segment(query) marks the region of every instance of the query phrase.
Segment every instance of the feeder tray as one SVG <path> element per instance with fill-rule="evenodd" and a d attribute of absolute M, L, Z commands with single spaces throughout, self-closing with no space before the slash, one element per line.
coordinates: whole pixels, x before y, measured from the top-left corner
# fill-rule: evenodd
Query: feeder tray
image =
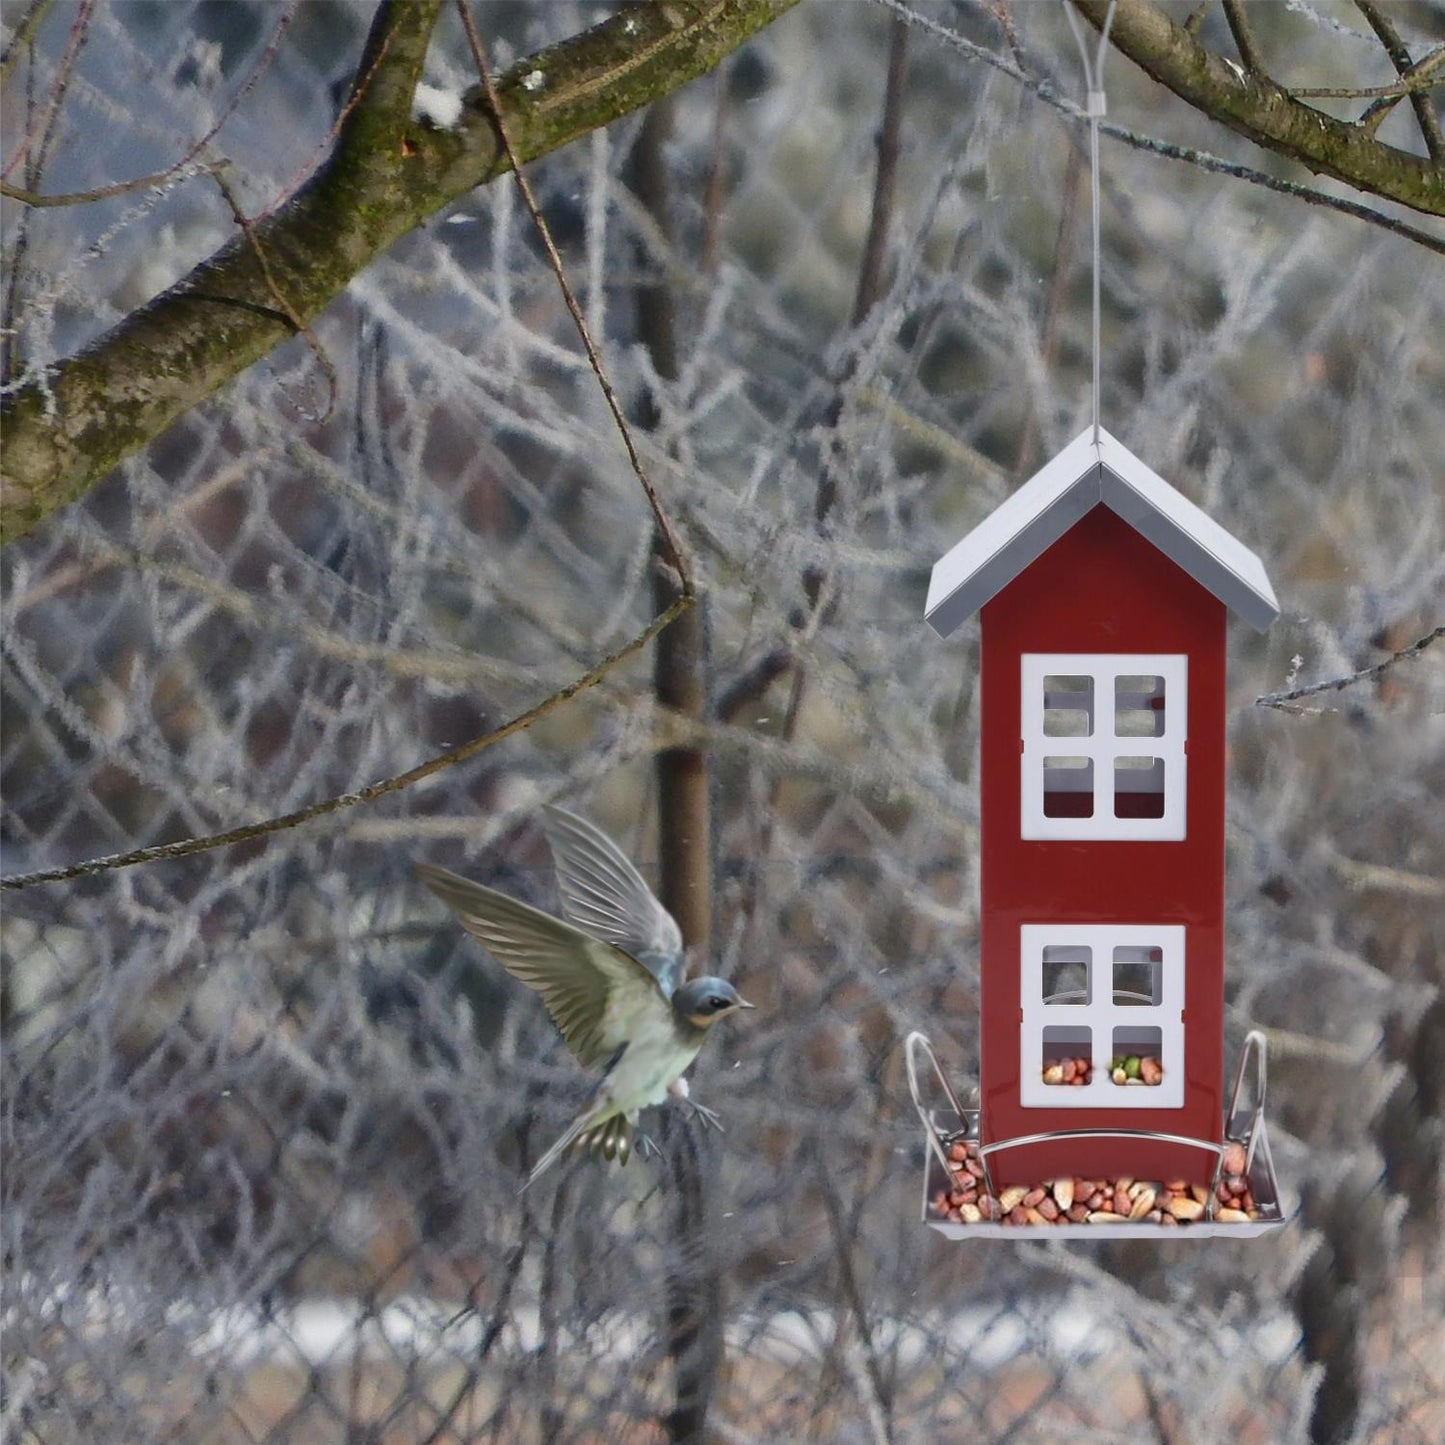
<path fill-rule="evenodd" d="M 1093 1239 L 1254 1238 L 1285 1224 L 1268 1138 L 1264 1113 L 1267 1081 L 1264 1035 L 1254 1030 L 1246 1036 L 1219 1143 L 1178 1135 L 1135 1129 L 1058 1130 L 980 1144 L 980 1110 L 963 1107 L 939 1064 L 926 1035 L 915 1031 L 905 1041 L 909 1089 L 924 1127 L 927 1146 L 922 1207 L 922 1221 L 949 1239 L 1087 1237 Z M 1146 1220 L 1099 1223 L 1063 1221 L 1034 1225 L 989 1220 L 972 1223 L 938 1217 L 930 1201 L 953 1190 L 957 1176 L 948 1156 L 953 1145 L 975 1144 L 986 1191 L 997 1199 L 990 1168 L 990 1156 L 1013 1147 L 1058 1139 L 1145 1138 L 1196 1147 L 1215 1156 L 1204 1218 L 1173 1227 Z M 1245 1148 L 1245 1177 L 1260 1217 L 1245 1221 L 1226 1221 L 1215 1218 L 1225 1150 L 1232 1143 Z M 946 1096 L 948 1108 L 932 1109 L 923 1102 L 918 1075 L 919 1055 L 925 1056 Z M 1241 1107 L 1240 1097 L 1251 1051 L 1257 1056 L 1253 1107 Z"/>

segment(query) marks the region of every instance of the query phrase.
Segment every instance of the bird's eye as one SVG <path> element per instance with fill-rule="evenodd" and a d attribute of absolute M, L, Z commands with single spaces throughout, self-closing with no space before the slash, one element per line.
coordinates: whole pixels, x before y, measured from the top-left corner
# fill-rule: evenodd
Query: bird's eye
<path fill-rule="evenodd" d="M 719 1011 L 728 1007 L 728 1003 L 726 999 L 721 996 L 714 995 L 709 998 L 708 1002 L 710 1007 L 715 1011 Z"/>

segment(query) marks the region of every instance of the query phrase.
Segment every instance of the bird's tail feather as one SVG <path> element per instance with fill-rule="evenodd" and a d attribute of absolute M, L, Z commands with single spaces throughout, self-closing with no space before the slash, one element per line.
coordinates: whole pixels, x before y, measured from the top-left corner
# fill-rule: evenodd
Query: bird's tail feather
<path fill-rule="evenodd" d="M 523 1192 L 587 1132 L 592 1115 L 588 1112 L 582 1115 L 545 1151 L 531 1171 L 519 1192 Z"/>
<path fill-rule="evenodd" d="M 572 1147 L 610 1159 L 616 1158 L 625 1165 L 632 1151 L 633 1125 L 626 1115 L 612 1114 L 598 1121 L 596 1109 L 590 1108 L 583 1112 L 545 1152 L 530 1172 L 520 1192 L 524 1191 L 547 1169 Z"/>
<path fill-rule="evenodd" d="M 616 1114 L 590 1129 L 578 1139 L 576 1147 L 580 1151 L 584 1149 L 595 1157 L 599 1155 L 610 1161 L 615 1159 L 624 1166 L 630 1157 L 633 1146 L 633 1124 L 626 1115 Z"/>

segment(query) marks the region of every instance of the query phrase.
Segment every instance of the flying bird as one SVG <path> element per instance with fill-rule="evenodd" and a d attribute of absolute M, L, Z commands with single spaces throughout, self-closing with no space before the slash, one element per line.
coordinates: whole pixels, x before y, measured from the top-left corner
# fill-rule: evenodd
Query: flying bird
<path fill-rule="evenodd" d="M 589 821 L 558 807 L 546 806 L 542 826 L 553 855 L 566 921 L 428 863 L 416 864 L 418 874 L 509 973 L 538 992 L 572 1052 L 586 1068 L 601 1066 L 604 1071 L 584 1109 L 530 1171 L 527 1186 L 573 1146 L 627 1162 L 640 1109 L 663 1102 L 668 1093 L 687 1102 L 705 1124 L 722 1127 L 715 1113 L 689 1099 L 685 1074 L 717 1019 L 751 1007 L 726 980 L 708 975 L 683 982 L 684 951 L 680 928 L 616 845 Z"/>

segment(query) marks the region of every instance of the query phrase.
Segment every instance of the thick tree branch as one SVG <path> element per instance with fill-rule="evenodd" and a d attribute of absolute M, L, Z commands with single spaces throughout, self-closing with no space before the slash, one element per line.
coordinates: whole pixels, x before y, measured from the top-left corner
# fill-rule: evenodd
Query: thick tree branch
<path fill-rule="evenodd" d="M 1445 166 L 1383 143 L 1357 125 L 1327 115 L 1292 98 L 1286 90 L 1262 75 L 1239 71 L 1229 62 L 1205 48 L 1150 0 L 1117 0 L 1111 35 L 1114 45 L 1155 79 L 1207 115 L 1257 143 L 1355 187 L 1430 214 L 1445 215 Z M 1102 26 L 1110 0 L 1073 0 L 1075 7 L 1097 27 Z"/>
<path fill-rule="evenodd" d="M 26 383 L 5 405 L 5 454 L 0 477 L 0 541 L 23 535 L 88 489 L 183 414 L 292 335 L 245 235 L 239 237 L 81 354 Z M 494 128 L 481 106 L 470 106 L 456 132 L 434 131 L 410 120 L 410 102 L 440 0 L 385 1 L 378 13 L 357 75 L 365 85 L 325 166 L 289 200 L 253 228 L 276 279 L 303 319 L 313 320 L 361 268 L 433 213 L 509 168 Z M 520 62 L 497 85 L 508 128 L 521 159 L 533 159 L 654 100 L 706 71 L 797 0 L 714 0 L 707 4 L 629 5 L 603 23 Z"/>

